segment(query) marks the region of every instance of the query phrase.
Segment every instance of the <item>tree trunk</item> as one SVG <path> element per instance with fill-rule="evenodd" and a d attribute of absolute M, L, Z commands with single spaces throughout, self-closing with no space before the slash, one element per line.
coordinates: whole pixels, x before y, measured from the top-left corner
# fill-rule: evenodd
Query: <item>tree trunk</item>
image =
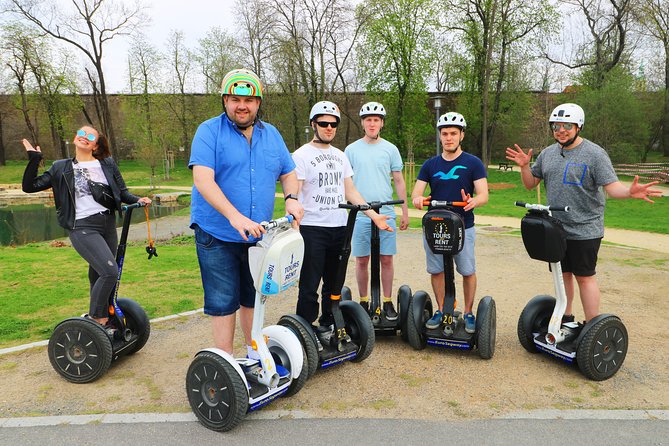
<path fill-rule="evenodd" d="M 5 153 L 6 151 L 4 143 L 3 130 L 3 115 L 4 114 L 0 113 L 0 166 L 5 166 L 6 164 L 6 157 Z"/>

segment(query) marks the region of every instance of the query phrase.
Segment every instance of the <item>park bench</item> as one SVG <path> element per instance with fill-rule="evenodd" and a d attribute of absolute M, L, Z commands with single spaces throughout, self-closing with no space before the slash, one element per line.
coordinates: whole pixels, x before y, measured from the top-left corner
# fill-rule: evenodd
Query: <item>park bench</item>
<path fill-rule="evenodd" d="M 502 170 L 506 171 L 511 170 L 513 171 L 513 167 L 510 163 L 506 162 L 500 162 L 498 168 L 498 170 Z"/>

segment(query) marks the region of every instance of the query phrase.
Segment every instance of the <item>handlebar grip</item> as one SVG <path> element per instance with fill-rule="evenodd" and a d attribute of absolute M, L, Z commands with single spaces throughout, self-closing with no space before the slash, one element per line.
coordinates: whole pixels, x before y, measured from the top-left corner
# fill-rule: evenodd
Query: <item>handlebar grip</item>
<path fill-rule="evenodd" d="M 127 211 L 128 209 L 132 209 L 146 206 L 146 204 L 142 202 L 138 202 L 128 205 L 123 205 L 122 208 L 123 211 Z"/>
<path fill-rule="evenodd" d="M 514 202 L 515 206 L 524 207 L 526 207 L 526 203 L 522 201 L 516 201 Z"/>
<path fill-rule="evenodd" d="M 391 200 L 393 201 L 389 201 L 382 203 L 385 205 L 391 205 L 404 204 L 405 200 Z"/>
<path fill-rule="evenodd" d="M 567 212 L 570 210 L 569 206 L 549 206 L 549 210 L 552 211 L 560 211 Z"/>
<path fill-rule="evenodd" d="M 340 208 L 352 210 L 358 210 L 363 211 L 368 210 L 373 208 L 368 204 L 356 205 L 348 203 L 341 203 L 337 206 Z"/>

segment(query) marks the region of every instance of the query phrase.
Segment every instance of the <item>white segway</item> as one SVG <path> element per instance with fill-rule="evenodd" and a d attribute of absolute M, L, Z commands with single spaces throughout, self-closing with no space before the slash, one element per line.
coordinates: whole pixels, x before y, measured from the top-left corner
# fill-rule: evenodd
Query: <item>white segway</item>
<path fill-rule="evenodd" d="M 610 314 L 601 314 L 584 323 L 562 321 L 567 303 L 567 299 L 560 262 L 566 253 L 566 239 L 560 222 L 552 217 L 551 211 L 569 211 L 568 207 L 549 206 L 516 202 L 516 206 L 528 208 L 528 212 L 521 221 L 521 233 L 526 250 L 531 258 L 549 263 L 553 278 L 556 297 L 545 295 L 536 296 L 530 300 L 523 310 L 519 318 L 517 332 L 520 343 L 528 352 L 535 353 L 541 351 L 570 364 L 576 363 L 583 374 L 590 379 L 600 381 L 612 377 L 621 367 L 626 356 L 628 345 L 628 335 L 625 326 L 617 316 Z"/>
<path fill-rule="evenodd" d="M 219 348 L 208 348 L 197 353 L 187 372 L 186 389 L 190 405 L 200 422 L 208 428 L 217 431 L 227 431 L 235 427 L 242 419 L 246 413 L 260 408 L 282 395 L 291 395 L 297 393 L 307 381 L 307 368 L 303 367 L 304 355 L 300 341 L 292 331 L 285 327 L 274 325 L 263 328 L 266 301 L 269 296 L 277 295 L 298 282 L 304 253 L 304 242 L 299 232 L 291 228 L 292 215 L 261 224 L 267 229 L 267 233 L 256 246 L 249 249 L 249 267 L 254 280 L 256 292 L 252 330 L 252 346 L 258 353 L 261 359 L 236 358 Z"/>

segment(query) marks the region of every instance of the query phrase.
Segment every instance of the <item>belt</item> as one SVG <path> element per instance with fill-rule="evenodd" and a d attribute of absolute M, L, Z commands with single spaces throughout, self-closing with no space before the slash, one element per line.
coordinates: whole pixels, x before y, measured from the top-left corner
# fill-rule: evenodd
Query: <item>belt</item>
<path fill-rule="evenodd" d="M 99 214 L 104 215 L 110 215 L 112 211 L 108 209 L 106 209 L 106 210 L 98 212 Z"/>

